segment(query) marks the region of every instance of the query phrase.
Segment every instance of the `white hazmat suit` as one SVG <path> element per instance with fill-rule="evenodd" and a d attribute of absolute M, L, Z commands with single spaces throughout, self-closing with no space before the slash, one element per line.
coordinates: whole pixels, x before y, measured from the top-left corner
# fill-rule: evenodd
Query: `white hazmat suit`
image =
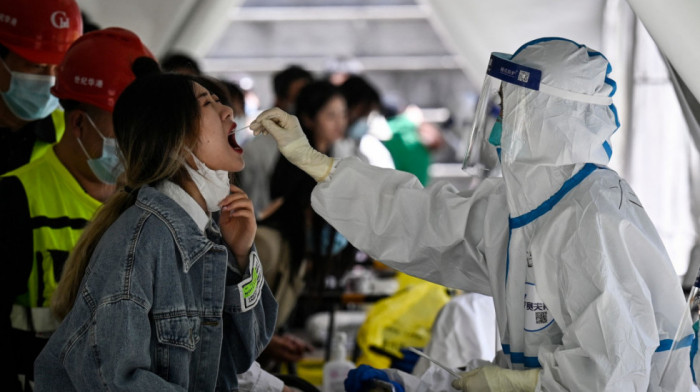
<path fill-rule="evenodd" d="M 469 198 L 447 183 L 424 188 L 414 176 L 402 172 L 371 167 L 351 158 L 333 162 L 330 170 L 320 167 L 328 163 L 316 156 L 311 159 L 289 159 L 304 170 L 310 169 L 319 181 L 311 196 L 314 210 L 344 235 L 354 246 L 386 264 L 404 272 L 449 287 L 493 296 L 503 352 L 499 366 L 512 369 L 540 368 L 534 391 L 691 391 L 689 351 L 692 333 L 691 324 L 678 325 L 687 308 L 679 281 L 656 230 L 630 186 L 613 171 L 603 166 L 609 161 L 609 139 L 618 126 L 614 106 L 603 102 L 615 92 L 608 62 L 601 54 L 565 39 L 541 39 L 523 45 L 508 61 L 541 71 L 541 88 L 534 89 L 505 81 L 501 84 L 502 102 L 502 133 L 500 149 L 503 178 L 487 178 Z M 263 128 L 277 138 L 283 155 L 301 151 L 298 141 L 288 143 L 290 124 L 263 113 L 256 121 L 254 130 Z M 681 337 L 674 352 L 669 351 L 678 327 Z M 670 360 L 664 379 L 659 378 L 668 355 Z M 506 371 L 495 378 L 506 378 Z"/>

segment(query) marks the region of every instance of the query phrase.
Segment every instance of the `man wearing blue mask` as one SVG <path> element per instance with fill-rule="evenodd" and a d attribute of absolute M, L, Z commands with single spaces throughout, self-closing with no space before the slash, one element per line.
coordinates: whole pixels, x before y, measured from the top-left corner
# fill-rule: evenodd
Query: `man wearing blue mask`
<path fill-rule="evenodd" d="M 373 86 L 369 82 L 365 77 L 357 75 L 351 75 L 339 87 L 347 103 L 348 127 L 345 133 L 345 138 L 335 142 L 333 146 L 332 155 L 339 158 L 350 156 L 356 156 L 374 166 L 395 169 L 395 163 L 390 152 L 381 141 L 391 139 L 391 130 L 384 116 L 380 114 L 381 104 L 380 92 Z"/>
<path fill-rule="evenodd" d="M 49 92 L 54 83 L 57 67 L 71 43 L 81 35 L 83 27 L 80 10 L 75 0 L 39 0 L 35 1 L 0 1 L 0 174 L 10 171 L 38 157 L 59 140 L 63 132 L 63 113 L 60 109 L 58 99 Z"/>
<path fill-rule="evenodd" d="M 117 179 L 122 171 L 112 124 L 112 112 L 118 96 L 135 78 L 132 68 L 142 62 L 155 61 L 151 53 L 134 33 L 120 28 L 108 28 L 85 34 L 71 45 L 56 71 L 56 82 L 50 91 L 65 110 L 65 133 L 59 142 L 33 161 L 4 175 L 0 181 L 0 250 L 6 258 L 5 272 L 0 280 L 3 308 L 7 317 L 0 331 L 10 342 L 10 348 L 4 351 L 10 355 L 16 368 L 5 367 L 0 383 L 8 386 L 19 374 L 31 381 L 34 360 L 58 324 L 49 309 L 50 299 L 60 277 L 64 263 L 88 221 L 105 200 L 115 192 Z"/>

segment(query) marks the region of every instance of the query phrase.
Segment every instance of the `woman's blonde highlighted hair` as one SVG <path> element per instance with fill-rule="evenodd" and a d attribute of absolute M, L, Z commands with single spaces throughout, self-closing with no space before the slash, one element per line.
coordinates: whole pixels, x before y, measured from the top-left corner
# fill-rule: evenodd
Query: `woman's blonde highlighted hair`
<path fill-rule="evenodd" d="M 116 103 L 113 114 L 114 129 L 125 171 L 120 180 L 125 187 L 108 199 L 91 220 L 68 258 L 56 290 L 51 299 L 51 310 L 61 321 L 72 308 L 78 295 L 80 285 L 94 251 L 103 235 L 125 210 L 134 204 L 140 188 L 167 179 L 181 184 L 186 173 L 183 166 L 186 151 L 194 150 L 197 142 L 200 111 L 198 101 L 194 93 L 194 84 L 199 79 L 186 75 L 150 72 L 145 76 L 139 77 L 125 89 Z M 133 70 L 138 74 L 136 62 Z"/>

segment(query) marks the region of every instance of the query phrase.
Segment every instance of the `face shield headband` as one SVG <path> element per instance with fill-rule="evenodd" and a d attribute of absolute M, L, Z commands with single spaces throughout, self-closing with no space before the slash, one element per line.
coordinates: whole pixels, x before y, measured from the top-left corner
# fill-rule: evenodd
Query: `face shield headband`
<path fill-rule="evenodd" d="M 612 97 L 600 95 L 588 95 L 565 90 L 542 83 L 542 70 L 520 64 L 510 60 L 512 56 L 504 53 L 492 53 L 488 66 L 480 97 L 476 108 L 474 122 L 462 168 L 469 173 L 475 168 L 482 174 L 495 166 L 497 158 L 494 148 L 499 149 L 501 128 L 500 123 L 502 102 L 501 85 L 506 83 L 565 99 L 591 104 L 608 106 L 612 105 Z"/>

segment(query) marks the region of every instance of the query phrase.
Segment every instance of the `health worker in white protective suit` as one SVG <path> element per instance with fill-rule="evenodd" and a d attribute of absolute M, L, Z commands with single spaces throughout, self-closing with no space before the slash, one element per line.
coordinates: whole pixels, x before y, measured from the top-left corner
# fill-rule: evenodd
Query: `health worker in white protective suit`
<path fill-rule="evenodd" d="M 256 132 L 272 133 L 282 154 L 318 181 L 311 198 L 314 210 L 343 234 L 353 245 L 386 264 L 404 272 L 446 286 L 489 295 L 494 299 L 502 350 L 494 363 L 462 374 L 452 385 L 464 391 L 690 391 L 692 387 L 689 353 L 693 333 L 689 322 L 679 325 L 687 306 L 676 274 L 658 234 L 632 189 L 618 174 L 605 166 L 611 155 L 609 139 L 619 125 L 612 99 L 616 84 L 607 77 L 612 69 L 603 54 L 562 38 L 543 38 L 525 44 L 512 55 L 492 53 L 481 100 L 490 99 L 494 91 L 502 97 L 501 121 L 486 138 L 499 147 L 503 178 L 486 178 L 469 198 L 448 184 L 437 184 L 424 189 L 416 178 L 408 173 L 372 167 L 353 159 L 334 160 L 310 148 L 296 118 L 276 108 L 262 113 L 250 127 Z M 481 128 L 482 119 L 477 119 L 475 133 Z"/>

